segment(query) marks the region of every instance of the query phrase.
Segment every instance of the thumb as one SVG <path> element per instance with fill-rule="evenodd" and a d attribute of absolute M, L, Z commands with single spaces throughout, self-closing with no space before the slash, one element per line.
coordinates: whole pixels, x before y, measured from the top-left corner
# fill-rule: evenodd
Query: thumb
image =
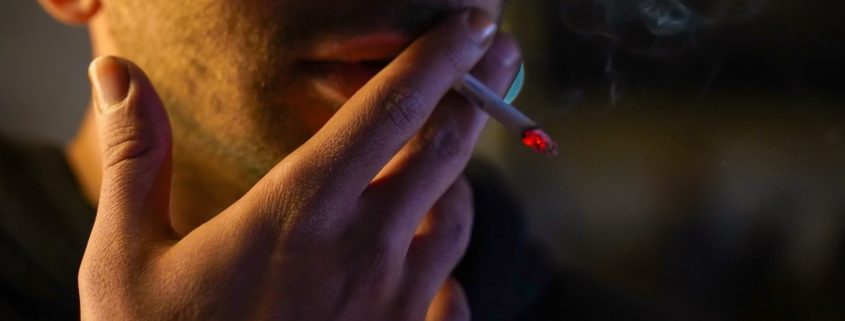
<path fill-rule="evenodd" d="M 426 321 L 470 321 L 470 308 L 463 288 L 458 281 L 452 278 L 448 278 L 437 293 L 427 312 Z"/>
<path fill-rule="evenodd" d="M 164 239 L 170 235 L 169 202 L 171 171 L 171 147 L 172 141 L 170 124 L 162 103 L 146 75 L 134 63 L 115 57 L 102 57 L 93 61 L 89 69 L 89 74 L 94 90 L 100 146 L 102 154 L 103 176 L 97 217 L 92 237 L 98 236 L 125 237 L 137 243 L 138 238 Z"/>

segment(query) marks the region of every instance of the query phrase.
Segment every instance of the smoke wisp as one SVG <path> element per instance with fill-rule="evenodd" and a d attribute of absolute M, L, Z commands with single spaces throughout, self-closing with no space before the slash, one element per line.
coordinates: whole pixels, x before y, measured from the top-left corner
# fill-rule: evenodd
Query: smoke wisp
<path fill-rule="evenodd" d="M 611 0 L 564 0 L 562 4 L 561 14 L 565 22 L 578 32 L 618 37 L 618 30 L 633 23 L 640 24 L 655 36 L 662 37 L 692 34 L 704 26 L 746 21 L 758 15 L 768 4 L 768 0 Z"/>

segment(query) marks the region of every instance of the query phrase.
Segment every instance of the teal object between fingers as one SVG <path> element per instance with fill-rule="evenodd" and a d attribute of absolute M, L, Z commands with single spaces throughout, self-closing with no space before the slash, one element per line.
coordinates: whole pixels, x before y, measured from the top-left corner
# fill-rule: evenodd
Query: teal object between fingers
<path fill-rule="evenodd" d="M 507 104 L 511 104 L 519 95 L 523 86 L 525 77 L 525 71 L 524 64 L 522 64 L 519 71 L 517 76 L 507 94 L 504 99 Z"/>

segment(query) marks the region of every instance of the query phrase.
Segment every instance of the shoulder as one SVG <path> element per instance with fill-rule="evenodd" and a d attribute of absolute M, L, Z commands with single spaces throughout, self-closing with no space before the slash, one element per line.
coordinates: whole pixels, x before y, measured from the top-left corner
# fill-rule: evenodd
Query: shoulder
<path fill-rule="evenodd" d="M 93 221 L 94 208 L 85 202 L 65 161 L 61 148 L 55 144 L 30 141 L 0 135 L 0 262 L 0 319 L 25 317 L 29 319 L 48 319 L 59 320 L 78 315 L 76 280 L 76 275 Z"/>
<path fill-rule="evenodd" d="M 94 207 L 85 200 L 67 163 L 61 147 L 57 144 L 4 136 L 0 133 L 0 211 L 4 212 L 3 218 L 13 218 L 17 220 L 0 219 L 0 227 L 24 221 L 46 220 L 69 224 L 70 232 L 75 239 L 82 239 L 86 244 L 90 228 L 89 223 L 93 224 Z M 48 224 L 39 228 L 50 228 Z"/>

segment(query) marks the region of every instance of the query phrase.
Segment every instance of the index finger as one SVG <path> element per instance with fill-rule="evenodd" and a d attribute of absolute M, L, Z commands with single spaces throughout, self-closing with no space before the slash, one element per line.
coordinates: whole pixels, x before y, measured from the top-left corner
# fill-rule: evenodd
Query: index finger
<path fill-rule="evenodd" d="M 336 188 L 335 192 L 354 192 L 357 197 L 381 169 L 421 127 L 439 102 L 457 80 L 475 65 L 487 50 L 496 31 L 495 22 L 485 13 L 478 9 L 469 9 L 447 18 L 417 40 L 351 98 L 319 132 L 284 161 L 301 161 L 300 172 L 308 172 L 308 181 L 324 188 Z M 277 182 L 269 182 L 274 188 L 278 188 Z"/>

